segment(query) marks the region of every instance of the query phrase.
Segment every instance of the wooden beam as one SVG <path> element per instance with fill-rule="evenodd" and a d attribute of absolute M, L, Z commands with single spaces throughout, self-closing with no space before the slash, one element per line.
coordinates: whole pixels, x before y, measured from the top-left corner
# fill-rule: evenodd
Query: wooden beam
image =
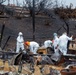
<path fill-rule="evenodd" d="M 1 15 L 0 14 L 0 18 L 9 18 L 9 16 Z"/>

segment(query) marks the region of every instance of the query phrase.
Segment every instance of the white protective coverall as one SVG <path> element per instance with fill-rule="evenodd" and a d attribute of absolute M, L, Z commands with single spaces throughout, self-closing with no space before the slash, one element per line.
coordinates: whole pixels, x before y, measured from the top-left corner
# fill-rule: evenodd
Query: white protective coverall
<path fill-rule="evenodd" d="M 51 40 L 47 40 L 44 42 L 44 46 L 45 48 L 52 47 L 52 41 Z"/>
<path fill-rule="evenodd" d="M 71 42 L 72 38 L 73 37 L 68 37 L 66 33 L 63 34 L 63 35 L 59 37 L 59 49 L 63 54 L 64 55 L 68 54 L 67 53 L 67 45 L 69 39 Z"/>
<path fill-rule="evenodd" d="M 59 39 L 56 32 L 55 34 L 54 32 L 54 36 L 53 43 L 54 51 L 55 53 L 58 52 L 58 47 Z"/>
<path fill-rule="evenodd" d="M 17 44 L 16 49 L 16 53 L 19 53 L 20 49 L 23 50 L 24 50 L 24 41 L 22 32 L 19 32 L 17 39 Z"/>
<path fill-rule="evenodd" d="M 39 47 L 39 44 L 37 42 L 31 41 L 29 47 L 30 51 L 34 53 L 32 54 L 36 54 Z"/>

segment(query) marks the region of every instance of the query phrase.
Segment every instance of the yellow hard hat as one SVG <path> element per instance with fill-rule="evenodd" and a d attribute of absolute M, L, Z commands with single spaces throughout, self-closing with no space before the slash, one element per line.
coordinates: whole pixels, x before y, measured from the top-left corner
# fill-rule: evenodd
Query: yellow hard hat
<path fill-rule="evenodd" d="M 31 42 L 27 41 L 26 40 L 25 45 L 29 46 L 31 44 L 29 43 Z"/>

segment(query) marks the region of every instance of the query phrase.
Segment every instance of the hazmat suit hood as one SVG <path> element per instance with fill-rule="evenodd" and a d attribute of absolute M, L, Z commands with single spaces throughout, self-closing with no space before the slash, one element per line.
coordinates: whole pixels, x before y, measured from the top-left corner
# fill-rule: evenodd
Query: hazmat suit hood
<path fill-rule="evenodd" d="M 57 38 L 57 33 L 55 33 L 53 35 L 55 40 L 56 36 Z"/>
<path fill-rule="evenodd" d="M 62 34 L 67 36 L 67 33 L 65 32 Z"/>
<path fill-rule="evenodd" d="M 23 35 L 22 32 L 19 32 L 18 36 L 19 34 L 19 36 Z"/>

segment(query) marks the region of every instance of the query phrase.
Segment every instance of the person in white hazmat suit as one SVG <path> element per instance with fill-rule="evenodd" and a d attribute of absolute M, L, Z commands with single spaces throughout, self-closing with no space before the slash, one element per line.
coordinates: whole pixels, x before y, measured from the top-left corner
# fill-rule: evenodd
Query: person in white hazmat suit
<path fill-rule="evenodd" d="M 17 39 L 16 52 L 17 53 L 19 53 L 20 50 L 24 50 L 24 41 L 22 32 L 19 32 Z"/>
<path fill-rule="evenodd" d="M 66 32 L 62 34 L 59 38 L 59 42 L 58 46 L 59 44 L 59 49 L 62 53 L 64 55 L 68 54 L 67 53 L 67 45 L 68 41 L 71 41 L 73 36 L 69 37 L 68 37 Z"/>
<path fill-rule="evenodd" d="M 44 46 L 45 48 L 52 47 L 52 41 L 51 40 L 47 40 L 44 42 Z"/>
<path fill-rule="evenodd" d="M 48 49 L 47 50 L 48 55 L 49 54 L 53 53 L 54 49 L 53 51 L 52 45 L 52 41 L 51 40 L 47 40 L 45 41 L 44 42 L 44 48 Z"/>
<path fill-rule="evenodd" d="M 29 46 L 27 48 L 31 49 L 30 50 L 30 52 L 34 53 L 32 54 L 37 54 L 37 50 L 39 49 L 39 44 L 36 42 L 34 41 L 28 42 L 29 41 L 25 42 L 25 46 Z"/>
<path fill-rule="evenodd" d="M 58 47 L 59 39 L 56 32 L 55 34 L 54 32 L 53 37 L 54 35 L 53 44 L 55 54 L 57 51 L 58 53 Z"/>

